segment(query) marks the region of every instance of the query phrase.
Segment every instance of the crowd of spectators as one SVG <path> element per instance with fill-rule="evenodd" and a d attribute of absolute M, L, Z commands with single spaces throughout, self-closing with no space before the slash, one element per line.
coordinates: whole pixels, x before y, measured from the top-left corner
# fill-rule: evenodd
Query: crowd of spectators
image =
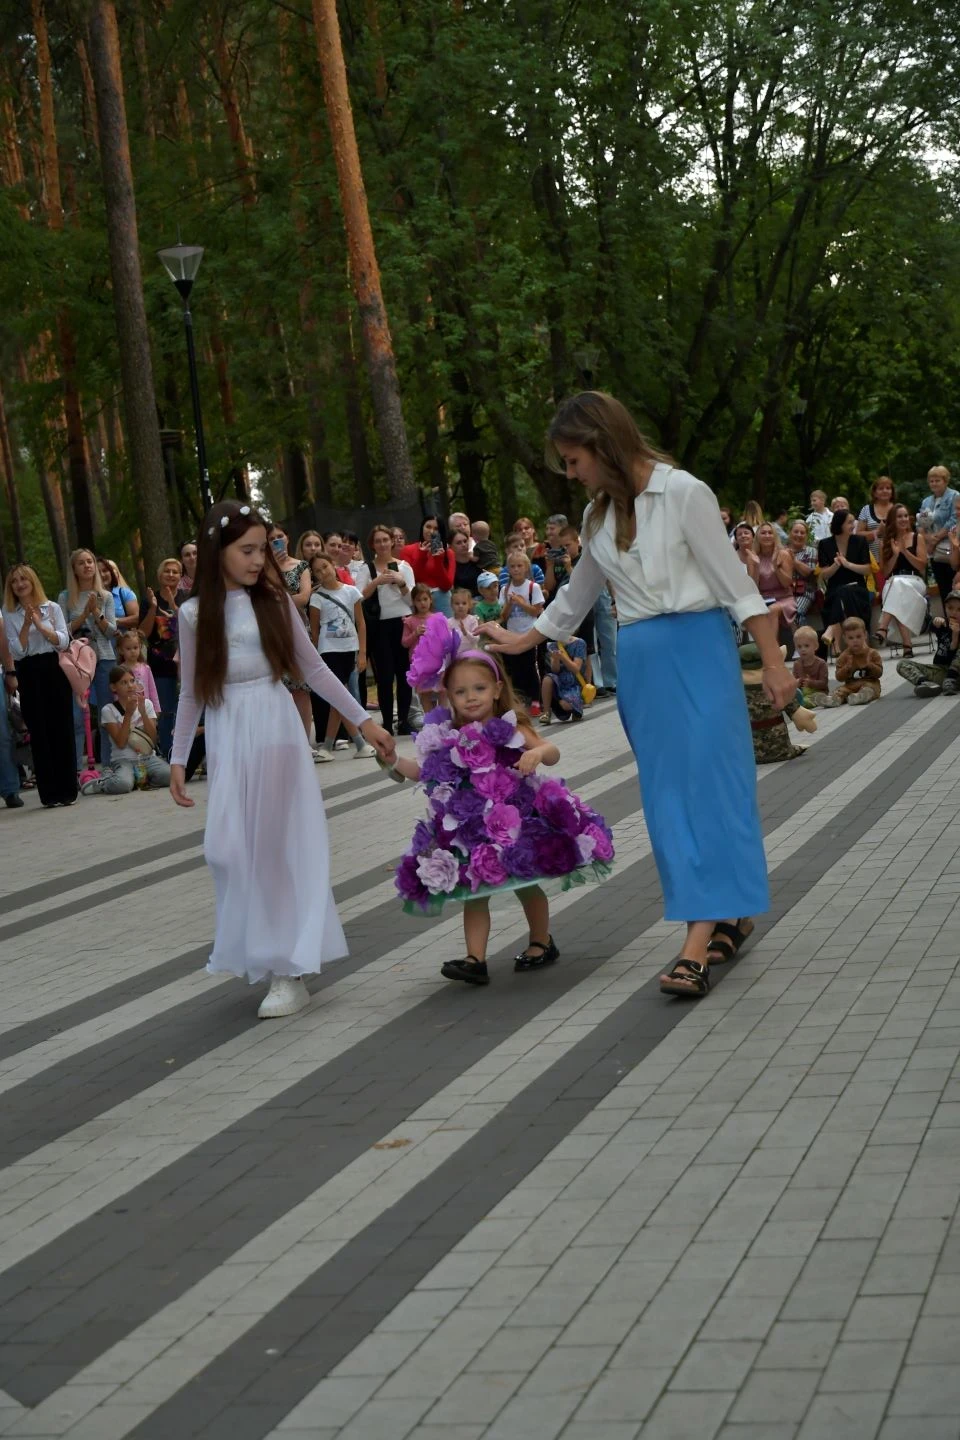
<path fill-rule="evenodd" d="M 161 564 L 139 600 L 114 561 L 81 548 L 70 556 L 63 590 L 51 601 L 32 567 L 18 562 L 5 577 L 0 652 L 4 680 L 0 719 L 0 794 L 9 808 L 21 807 L 20 790 L 35 784 L 44 806 L 72 805 L 81 792 L 114 794 L 165 782 L 178 694 L 178 610 L 193 587 L 197 545 L 189 540 Z M 487 523 L 457 511 L 445 521 L 427 516 L 413 541 L 399 527 L 376 523 L 365 538 L 338 530 L 307 530 L 294 540 L 277 524 L 268 533 L 281 575 L 319 653 L 360 702 L 379 710 L 384 727 L 402 736 L 418 726 L 431 696 L 416 696 L 406 679 L 410 657 L 431 613 L 444 616 L 452 628 L 476 641 L 478 624 L 496 619 L 510 631 L 526 632 L 573 573 L 582 555 L 578 530 L 563 513 L 548 516 L 541 537 L 530 517 L 520 516 L 498 546 Z M 784 509 L 768 520 L 754 501 L 740 515 L 721 510 L 733 545 L 771 610 L 805 691 L 829 705 L 832 691 L 819 665 L 855 650 L 841 666 L 844 679 L 863 649 L 873 656 L 895 636 L 903 649 L 903 670 L 923 694 L 960 691 L 960 670 L 953 669 L 960 635 L 960 497 L 945 466 L 934 466 L 928 475 L 929 491 L 916 514 L 899 502 L 890 477 L 876 480 L 867 503 L 855 514 L 845 497 L 813 491 L 807 516 L 792 518 Z M 575 635 L 507 659 L 514 687 L 532 715 L 545 724 L 580 720 L 587 687 L 601 698 L 617 693 L 617 598 L 607 587 Z M 339 748 L 365 760 L 375 752 L 293 674 L 284 678 L 319 763 L 330 763 Z M 933 625 L 930 594 L 941 600 L 935 667 L 911 667 L 915 638 Z M 82 701 L 70 658 L 80 641 L 89 672 L 89 701 Z M 202 728 L 189 769 L 203 772 Z M 868 681 L 871 698 L 880 691 L 873 657 Z M 93 734 L 96 758 L 86 753 Z"/>

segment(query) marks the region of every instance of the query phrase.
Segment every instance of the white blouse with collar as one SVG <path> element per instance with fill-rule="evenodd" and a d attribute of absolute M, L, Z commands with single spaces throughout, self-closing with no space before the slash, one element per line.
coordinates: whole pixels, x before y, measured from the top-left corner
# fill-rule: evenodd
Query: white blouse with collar
<path fill-rule="evenodd" d="M 20 637 L 25 618 L 25 610 L 23 606 L 3 611 L 3 619 L 7 638 L 12 657 L 15 662 L 24 658 L 66 650 L 70 640 L 66 620 L 60 606 L 56 602 L 46 601 L 37 607 L 40 611 L 48 627 L 56 632 L 57 642 L 54 646 L 34 623 L 28 631 L 26 647 L 21 642 Z"/>
<path fill-rule="evenodd" d="M 554 641 L 565 638 L 582 622 L 607 582 L 612 585 L 621 626 L 667 614 L 706 611 L 724 606 L 738 622 L 767 613 L 765 603 L 730 544 L 713 491 L 699 479 L 666 463 L 655 464 L 646 488 L 635 498 L 636 538 L 627 551 L 617 550 L 614 505 L 609 505 L 602 526 L 591 535 L 587 531 L 588 505 L 582 528 L 582 555 L 569 580 L 536 623 L 536 630 Z"/>

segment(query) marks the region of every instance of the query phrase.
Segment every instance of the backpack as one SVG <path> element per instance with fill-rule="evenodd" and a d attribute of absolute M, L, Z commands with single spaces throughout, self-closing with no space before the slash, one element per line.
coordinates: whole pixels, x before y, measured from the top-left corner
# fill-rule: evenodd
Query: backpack
<path fill-rule="evenodd" d="M 83 703 L 87 695 L 96 672 L 97 662 L 96 652 L 88 641 L 83 639 L 73 639 L 65 650 L 59 652 L 58 657 L 60 667 L 67 679 L 75 696 Z"/>

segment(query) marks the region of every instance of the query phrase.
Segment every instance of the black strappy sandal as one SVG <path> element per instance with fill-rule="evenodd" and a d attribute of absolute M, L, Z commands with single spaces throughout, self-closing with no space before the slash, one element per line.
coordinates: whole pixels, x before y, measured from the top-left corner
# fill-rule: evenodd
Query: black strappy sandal
<path fill-rule="evenodd" d="M 516 972 L 527 971 L 542 968 L 547 965 L 555 963 L 559 956 L 558 948 L 550 935 L 546 946 L 541 942 L 530 942 L 525 951 L 516 956 L 514 967 Z M 532 955 L 527 952 L 534 949 L 540 951 L 539 955 Z"/>
<path fill-rule="evenodd" d="M 700 998 L 707 993 L 710 987 L 709 965 L 681 957 L 666 977 L 660 980 L 660 993 L 686 998 Z"/>
<path fill-rule="evenodd" d="M 445 962 L 441 968 L 441 974 L 446 978 L 460 980 L 473 985 L 484 986 L 489 984 L 489 977 L 486 961 L 481 961 L 469 954 L 463 959 Z"/>
<path fill-rule="evenodd" d="M 708 947 L 708 957 L 710 964 L 730 962 L 736 955 L 755 929 L 754 922 L 748 917 L 740 917 L 734 926 L 722 921 L 715 926 Z"/>

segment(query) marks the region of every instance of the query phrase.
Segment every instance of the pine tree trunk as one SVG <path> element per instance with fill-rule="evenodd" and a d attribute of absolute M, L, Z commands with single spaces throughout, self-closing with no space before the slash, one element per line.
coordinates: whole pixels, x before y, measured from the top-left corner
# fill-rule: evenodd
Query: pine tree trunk
<path fill-rule="evenodd" d="M 25 554 L 21 514 L 17 489 L 13 450 L 6 413 L 2 386 L 0 386 L 0 463 L 3 469 L 4 483 L 10 515 L 15 557 L 21 560 Z"/>
<path fill-rule="evenodd" d="M 33 453 L 51 540 L 60 572 L 65 574 L 67 562 L 71 547 L 65 507 L 59 474 L 51 463 L 51 452 L 55 450 L 57 444 L 55 428 L 47 418 L 42 424 L 42 434 L 29 436 Z M 21 380 L 24 385 L 30 384 L 31 377 L 26 358 L 22 353 L 18 358 Z M 38 363 L 43 370 L 40 352 L 36 352 Z M 48 335 L 41 338 L 41 344 L 50 339 Z"/>
<path fill-rule="evenodd" d="M 87 468 L 83 420 L 77 382 L 77 349 L 71 319 L 65 310 L 60 310 L 57 321 L 57 330 L 70 482 L 77 542 L 82 547 L 93 548 L 95 541 L 89 472 Z M 31 0 L 36 50 L 41 129 L 42 193 L 45 218 L 50 229 L 58 232 L 64 229 L 64 220 L 53 88 L 52 65 L 46 14 L 46 0 Z"/>
<path fill-rule="evenodd" d="M 357 500 L 361 506 L 373 506 L 376 501 L 372 467 L 367 442 L 356 357 L 350 317 L 344 308 L 338 312 L 336 328 L 341 340 L 342 368 L 342 379 L 344 394 L 345 415 Z"/>
<path fill-rule="evenodd" d="M 117 18 L 113 0 L 94 0 L 89 22 L 88 39 L 91 66 L 95 82 L 114 309 L 121 363 L 121 378 L 132 474 L 136 479 L 147 571 L 154 572 L 161 559 L 172 552 L 173 540 L 166 491 L 153 379 L 153 371 L 140 268 L 137 217 L 126 119 Z"/>
<path fill-rule="evenodd" d="M 390 497 L 395 502 L 408 503 L 416 497 L 416 490 L 404 421 L 395 359 L 368 210 L 351 107 L 335 0 L 312 0 L 319 60 L 350 258 L 350 270 L 362 324 L 372 399 Z"/>

